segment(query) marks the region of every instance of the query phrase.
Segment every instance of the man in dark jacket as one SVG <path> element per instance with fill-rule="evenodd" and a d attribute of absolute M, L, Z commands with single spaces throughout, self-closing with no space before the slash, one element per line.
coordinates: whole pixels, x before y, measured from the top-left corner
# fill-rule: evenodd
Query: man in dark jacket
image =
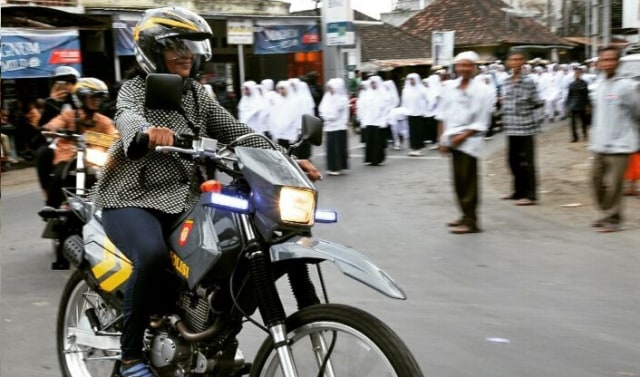
<path fill-rule="evenodd" d="M 572 138 L 571 142 L 578 142 L 577 118 L 580 118 L 584 140 L 587 140 L 588 131 L 587 131 L 588 123 L 587 108 L 590 107 L 589 95 L 587 82 L 581 79 L 583 71 L 581 67 L 575 68 L 575 79 L 569 86 L 567 98 L 566 102 L 568 110 L 571 112 L 571 120 Z"/>

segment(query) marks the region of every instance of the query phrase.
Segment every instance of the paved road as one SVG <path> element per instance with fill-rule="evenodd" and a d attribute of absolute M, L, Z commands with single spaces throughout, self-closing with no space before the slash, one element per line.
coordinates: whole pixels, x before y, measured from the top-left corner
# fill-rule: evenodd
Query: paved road
<path fill-rule="evenodd" d="M 490 188 L 484 188 L 481 216 L 484 233 L 460 236 L 447 234 L 444 223 L 458 216 L 452 195 L 448 161 L 433 153 L 424 158 L 409 158 L 396 151 L 381 168 L 360 165 L 362 150 L 353 149 L 351 170 L 347 176 L 325 178 L 320 184 L 320 206 L 339 209 L 340 224 L 316 226 L 316 235 L 348 245 L 367 254 L 398 281 L 409 297 L 407 301 L 392 301 L 326 267 L 331 300 L 365 308 L 388 323 L 404 339 L 415 354 L 427 376 L 444 377 L 558 377 L 640 376 L 640 235 L 635 230 L 601 236 L 582 224 L 565 224 L 558 218 L 543 217 L 532 207 L 519 208 L 496 199 L 500 194 Z M 0 377 L 60 377 L 54 349 L 54 326 L 58 299 L 68 273 L 47 270 L 52 257 L 48 242 L 38 239 L 43 223 L 35 216 L 40 204 L 40 194 L 35 184 L 27 183 L 5 190 L 2 197 L 1 286 Z M 256 331 L 249 331 L 240 341 L 248 356 L 254 352 L 260 338 Z"/>

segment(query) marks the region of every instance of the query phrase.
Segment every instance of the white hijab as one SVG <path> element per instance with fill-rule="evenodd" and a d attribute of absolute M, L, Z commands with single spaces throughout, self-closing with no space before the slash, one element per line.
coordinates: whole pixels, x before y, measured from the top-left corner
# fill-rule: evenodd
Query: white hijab
<path fill-rule="evenodd" d="M 334 131 L 348 128 L 347 127 L 349 111 L 349 99 L 346 93 L 346 89 L 343 78 L 333 78 L 328 81 L 326 85 L 327 88 L 319 105 L 319 116 L 323 119 L 325 126 L 325 131 Z"/>
<path fill-rule="evenodd" d="M 292 87 L 291 82 L 287 81 L 279 81 L 275 88 L 285 88 L 287 92 L 284 96 L 279 93 L 275 99 L 275 105 L 270 117 L 272 126 L 271 132 L 272 132 L 274 139 L 283 139 L 292 142 L 297 140 L 301 125 L 301 114 L 298 108 L 298 100 Z"/>
<path fill-rule="evenodd" d="M 265 108 L 264 98 L 256 82 L 252 81 L 247 81 L 242 85 L 243 93 L 238 105 L 238 120 L 259 131 L 260 131 L 261 113 Z M 249 95 L 244 94 L 244 89 L 248 89 Z"/>
<path fill-rule="evenodd" d="M 421 116 L 425 114 L 427 110 L 427 91 L 422 82 L 419 74 L 415 73 L 410 73 L 406 78 L 402 93 L 402 98 L 401 102 L 403 107 L 407 109 L 408 115 L 415 116 Z M 412 78 L 414 82 L 412 86 L 411 82 Z"/>

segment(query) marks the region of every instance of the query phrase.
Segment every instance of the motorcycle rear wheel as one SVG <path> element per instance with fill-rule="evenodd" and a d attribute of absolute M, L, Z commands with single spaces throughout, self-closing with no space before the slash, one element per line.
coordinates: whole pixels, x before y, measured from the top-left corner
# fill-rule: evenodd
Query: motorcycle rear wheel
<path fill-rule="evenodd" d="M 292 353 L 299 377 L 339 377 L 348 376 L 371 377 L 422 377 L 423 375 L 417 362 L 401 339 L 386 325 L 374 316 L 354 307 L 335 304 L 322 304 L 312 306 L 295 313 L 287 319 L 286 325 Z M 272 338 L 267 338 L 260 348 L 253 363 L 250 377 L 278 377 L 282 375 L 277 354 L 273 348 Z M 325 359 L 329 359 L 324 374 L 319 373 Z"/>
<path fill-rule="evenodd" d="M 77 269 L 71 276 L 64 289 L 60 303 L 57 322 L 57 352 L 63 376 L 68 377 L 110 377 L 118 375 L 120 350 L 119 345 L 119 336 L 101 336 L 95 335 L 87 314 L 87 309 L 93 308 L 102 328 L 108 326 L 102 330 L 113 332 L 117 326 L 117 318 L 120 313 L 118 309 L 109 306 L 84 280 L 85 272 Z M 91 344 L 100 346 L 94 348 Z"/>

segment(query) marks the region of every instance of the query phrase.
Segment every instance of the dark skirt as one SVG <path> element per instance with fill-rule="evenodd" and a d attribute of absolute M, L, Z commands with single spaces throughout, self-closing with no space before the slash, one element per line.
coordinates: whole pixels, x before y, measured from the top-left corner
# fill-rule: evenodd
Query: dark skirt
<path fill-rule="evenodd" d="M 424 140 L 427 141 L 434 142 L 434 144 L 437 140 L 438 128 L 438 123 L 435 117 L 426 117 L 425 120 L 425 136 Z"/>
<path fill-rule="evenodd" d="M 387 142 L 386 139 L 386 129 L 376 126 L 367 126 L 367 140 L 365 150 L 365 163 L 368 163 L 372 165 L 378 165 L 385 161 L 385 150 Z"/>
<path fill-rule="evenodd" d="M 347 130 L 339 130 L 335 131 L 330 131 L 326 133 L 326 145 L 327 167 L 328 171 L 339 171 L 348 169 L 348 143 Z"/>
<path fill-rule="evenodd" d="M 425 133 L 425 118 L 421 116 L 408 116 L 409 132 L 409 142 L 411 150 L 419 150 L 424 147 Z"/>

